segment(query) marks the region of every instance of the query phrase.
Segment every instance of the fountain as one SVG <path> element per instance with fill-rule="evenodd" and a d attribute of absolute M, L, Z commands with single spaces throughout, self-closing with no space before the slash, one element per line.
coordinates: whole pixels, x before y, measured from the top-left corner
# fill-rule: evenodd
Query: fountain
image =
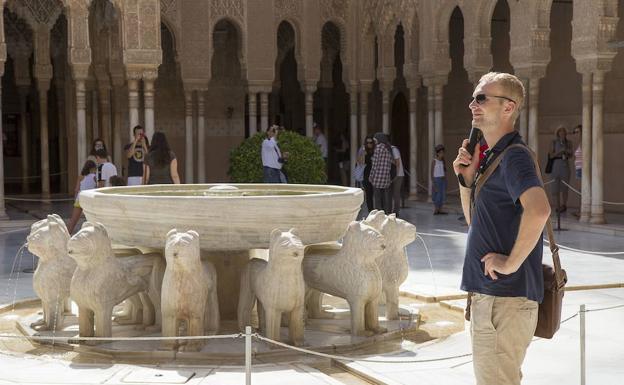
<path fill-rule="evenodd" d="M 51 331 L 37 331 L 27 326 L 38 317 L 32 314 L 19 322 L 19 329 L 28 336 L 66 336 L 70 344 L 89 336 L 159 337 L 162 329 L 162 336 L 198 335 L 219 329 L 219 333 L 237 332 L 241 321 L 256 325 L 268 322 L 275 326 L 270 337 L 278 340 L 288 329 L 279 330 L 279 321 L 272 314 L 290 313 L 291 335 L 297 336 L 295 343 L 318 349 L 347 349 L 402 335 L 417 328 L 419 318 L 412 312 L 397 308 L 394 298 L 392 315 L 386 319 L 377 316 L 377 304 L 382 288 L 382 276 L 376 264 L 385 249 L 383 218 L 373 225 L 355 221 L 363 200 L 362 189 L 327 185 L 207 184 L 202 185 L 165 185 L 110 187 L 81 192 L 80 201 L 88 222 L 67 244 L 68 253 L 79 264 L 72 279 L 71 295 L 86 315 L 66 315 L 64 325 Z M 106 342 L 80 348 L 121 358 L 149 352 L 149 357 L 171 358 L 196 357 L 192 354 L 240 355 L 240 342 L 214 339 L 195 354 L 193 346 L 173 352 L 157 341 L 129 342 Z M 209 282 L 211 287 L 201 291 L 201 306 L 197 307 L 188 294 L 191 283 L 174 298 L 168 294 L 172 284 L 187 262 L 191 276 L 204 277 L 194 282 Z M 124 299 L 132 306 L 143 306 L 143 316 L 133 317 L 133 325 L 125 325 L 121 316 L 111 324 L 112 305 Z M 185 307 L 195 313 L 209 309 L 197 319 L 205 320 L 205 327 L 198 328 L 193 316 L 177 316 L 161 323 L 161 294 L 155 293 L 154 287 L 163 292 L 162 314 L 172 317 L 181 298 L 189 298 Z M 300 323 L 304 288 L 303 277 L 312 294 L 304 325 Z M 388 215 L 394 229 L 403 226 L 403 232 L 415 233 L 415 227 Z M 238 291 L 253 284 L 253 291 L 249 291 L 241 308 Z M 273 262 L 255 265 L 264 267 L 247 270 L 253 257 Z M 282 299 L 277 301 L 263 290 L 274 290 Z M 249 313 L 257 301 L 259 319 Z M 320 291 L 345 298 L 326 296 L 323 307 Z M 296 304 L 288 305 L 292 295 L 302 298 Z M 293 273 L 299 275 L 297 283 L 287 283 Z M 164 271 L 165 253 L 167 269 L 177 266 L 180 271 Z M 99 276 L 124 277 L 119 281 Z M 214 324 L 214 316 L 221 320 L 221 326 Z M 188 261 L 179 263 L 172 261 L 182 257 Z M 258 351 L 270 351 L 270 344 Z M 204 275 L 193 273 L 206 268 Z M 339 241 L 345 236 L 344 247 Z M 305 327 L 305 338 L 300 332 Z M 407 258 L 401 253 L 399 260 Z"/>

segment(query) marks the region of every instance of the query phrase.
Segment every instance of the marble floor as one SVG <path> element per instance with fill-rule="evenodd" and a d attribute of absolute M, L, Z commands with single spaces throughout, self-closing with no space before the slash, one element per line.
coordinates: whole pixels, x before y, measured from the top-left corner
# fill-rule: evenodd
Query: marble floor
<path fill-rule="evenodd" d="M 568 288 L 584 290 L 566 292 L 564 316 L 574 316 L 580 304 L 586 304 L 589 310 L 624 305 L 624 237 L 618 235 L 624 228 L 624 215 L 608 216 L 610 227 L 591 228 L 587 225 L 579 227 L 571 218 L 564 218 L 562 227 L 571 228 L 567 231 L 556 232 L 557 243 L 579 251 L 561 250 L 560 254 L 563 267 L 568 271 Z M 433 216 L 430 204 L 419 202 L 408 202 L 408 207 L 402 210 L 401 216 L 416 225 L 420 238 L 408 247 L 410 273 L 401 290 L 428 297 L 453 296 L 463 294 L 459 289 L 467 227 L 459 219 L 459 207 L 451 203 L 449 215 Z M 0 305 L 7 305 L 16 300 L 34 297 L 32 289 L 32 274 L 23 271 L 33 266 L 33 257 L 26 251 L 18 254 L 33 221 L 42 218 L 49 212 L 59 213 L 66 218 L 71 214 L 71 202 L 58 202 L 48 205 L 26 202 L 8 203 L 7 210 L 12 220 L 0 223 Z M 108 365 L 104 367 L 82 367 L 76 364 L 61 364 L 41 359 L 28 359 L 3 352 L 0 355 L 0 382 L 38 383 L 142 383 L 154 375 L 153 368 L 131 368 L 121 365 Z M 621 383 L 624 373 L 624 334 L 618 329 L 624 322 L 624 307 L 587 313 L 587 383 L 610 384 Z M 564 324 L 553 340 L 536 340 L 531 346 L 524 366 L 525 384 L 579 383 L 579 316 Z M 348 364 L 348 369 L 372 377 L 389 384 L 474 384 L 470 357 L 452 360 L 423 364 L 382 364 L 359 362 Z M 402 350 L 382 356 L 427 359 L 470 352 L 469 335 L 463 332 L 433 343 L 418 345 L 406 343 Z M 257 383 L 339 383 L 321 373 L 295 363 L 258 368 Z M 204 376 L 196 375 L 191 383 L 214 384 L 242 383 L 240 368 L 202 367 Z M 160 383 L 179 383 L 186 372 L 173 368 L 178 377 Z M 59 380 L 48 380 L 51 373 L 59 372 Z M 7 377 L 6 373 L 19 373 L 18 377 Z M 70 381 L 79 372 L 81 377 Z M 545 257 L 550 254 L 545 248 Z"/>

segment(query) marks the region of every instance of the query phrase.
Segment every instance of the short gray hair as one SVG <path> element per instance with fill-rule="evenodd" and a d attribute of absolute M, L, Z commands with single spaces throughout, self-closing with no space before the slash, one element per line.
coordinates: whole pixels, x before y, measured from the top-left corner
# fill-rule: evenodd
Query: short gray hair
<path fill-rule="evenodd" d="M 494 72 L 488 72 L 480 78 L 479 83 L 495 83 L 501 86 L 504 91 L 507 95 L 501 95 L 508 97 L 514 101 L 516 105 L 512 118 L 515 122 L 524 103 L 526 92 L 523 84 L 518 77 L 508 73 Z"/>

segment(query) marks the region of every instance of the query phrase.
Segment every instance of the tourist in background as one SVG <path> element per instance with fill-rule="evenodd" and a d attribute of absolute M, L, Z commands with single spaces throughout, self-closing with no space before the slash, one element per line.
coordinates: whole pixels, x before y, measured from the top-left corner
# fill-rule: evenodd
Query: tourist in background
<path fill-rule="evenodd" d="M 108 151 L 104 141 L 100 138 L 95 138 L 92 142 L 92 144 L 87 160 L 92 160 L 90 161 L 96 162 L 96 151 L 102 149 L 104 149 L 108 154 Z M 106 157 L 108 162 L 112 162 L 110 155 Z"/>
<path fill-rule="evenodd" d="M 125 146 L 124 149 L 128 163 L 128 172 L 127 185 L 131 186 L 134 185 L 141 185 L 143 182 L 144 160 L 149 148 L 149 142 L 145 134 L 144 127 L 138 125 L 133 128 L 134 140 Z"/>
<path fill-rule="evenodd" d="M 373 187 L 374 191 L 374 209 L 383 210 L 387 213 L 390 213 L 392 209 L 391 194 L 391 169 L 394 162 L 391 151 L 391 146 L 385 134 L 379 132 L 374 135 L 375 145 L 375 149 L 373 155 L 370 175 L 369 180 Z"/>
<path fill-rule="evenodd" d="M 434 215 L 447 214 L 442 208 L 445 201 L 447 184 L 446 169 L 444 154 L 445 149 L 442 144 L 438 144 L 435 148 L 435 157 L 432 161 L 431 166 L 432 190 L 432 200 L 434 204 Z"/>
<path fill-rule="evenodd" d="M 87 160 L 84 164 L 74 190 L 75 196 L 75 201 L 73 207 L 72 215 L 69 223 L 67 227 L 70 234 L 72 233 L 83 211 L 79 203 L 79 193 L 86 190 L 93 189 L 97 187 L 96 177 L 97 165 L 94 160 Z"/>
<path fill-rule="evenodd" d="M 110 158 L 106 150 L 102 148 L 95 151 L 95 155 L 97 166 L 96 178 L 97 182 L 97 187 L 110 187 L 110 183 L 109 180 L 111 176 L 117 175 L 117 170 L 114 164 L 109 160 Z"/>
<path fill-rule="evenodd" d="M 375 143 L 374 139 L 372 135 L 367 135 L 364 142 L 363 151 L 363 156 L 365 165 L 363 179 L 362 184 L 365 192 L 365 196 L 367 208 L 368 211 L 372 211 L 374 208 L 374 192 L 373 187 L 369 180 L 370 175 L 372 167 L 372 158 L 374 153 L 375 147 Z"/>
<path fill-rule="evenodd" d="M 553 203 L 557 205 L 556 212 L 565 212 L 567 209 L 568 187 L 565 183 L 569 183 L 570 175 L 570 170 L 569 161 L 573 154 L 572 145 L 571 141 L 567 140 L 567 132 L 564 126 L 559 126 L 555 131 L 555 138 L 551 143 L 549 154 L 550 158 L 553 159 L 551 177 L 553 178 L 552 197 L 554 201 Z"/>
<path fill-rule="evenodd" d="M 393 159 L 396 169 L 396 175 L 392 181 L 392 197 L 393 204 L 392 211 L 398 217 L 400 212 L 402 197 L 402 191 L 404 180 L 405 173 L 404 170 L 400 150 L 395 146 L 393 145 L 391 146 Z"/>
<path fill-rule="evenodd" d="M 177 167 L 177 160 L 174 152 L 170 148 L 166 137 L 163 132 L 156 132 L 153 136 L 151 145 L 144 162 L 143 180 L 143 184 L 180 184 L 180 180 Z"/>
<path fill-rule="evenodd" d="M 263 167 L 263 183 L 287 183 L 286 177 L 282 170 L 283 165 L 286 161 L 288 154 L 287 152 L 282 154 L 277 142 L 277 137 L 279 132 L 279 128 L 276 124 L 267 129 L 267 138 L 262 141 L 261 155 Z"/>
<path fill-rule="evenodd" d="M 576 178 L 580 181 L 582 177 L 583 158 L 582 149 L 582 125 L 579 124 L 574 128 L 573 133 L 577 141 L 578 145 L 574 153 L 574 160 L 575 174 Z M 573 213 L 573 216 L 580 217 L 580 210 Z"/>
<path fill-rule="evenodd" d="M 313 140 L 315 144 L 319 147 L 322 157 L 327 165 L 328 151 L 328 143 L 322 129 L 315 122 L 313 125 Z"/>

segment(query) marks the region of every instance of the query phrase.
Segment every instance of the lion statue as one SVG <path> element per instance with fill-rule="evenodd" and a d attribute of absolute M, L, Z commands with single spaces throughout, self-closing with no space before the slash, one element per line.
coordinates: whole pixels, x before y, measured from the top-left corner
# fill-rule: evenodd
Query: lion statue
<path fill-rule="evenodd" d="M 302 269 L 302 262 L 304 255 L 304 247 L 295 229 L 284 232 L 275 228 L 270 234 L 270 245 L 268 262 L 259 258 L 252 258 L 243 270 L 240 288 L 240 296 L 238 306 L 238 324 L 241 331 L 246 326 L 250 325 L 251 312 L 257 298 L 258 302 L 258 313 L 263 334 L 268 338 L 279 341 L 282 313 L 288 313 L 289 343 L 296 346 L 302 346 L 304 342 L 304 318 L 305 286 Z"/>
<path fill-rule="evenodd" d="M 377 230 L 383 235 L 386 240 L 387 247 L 377 261 L 382 277 L 382 292 L 384 293 L 386 302 L 386 318 L 389 320 L 396 320 L 399 316 L 398 312 L 399 300 L 399 287 L 407 278 L 409 270 L 408 261 L 406 250 L 407 245 L 414 241 L 416 237 L 416 227 L 412 224 L 404 220 L 396 218 L 396 214 L 385 215 L 384 211 L 372 210 L 364 222 Z"/>
<path fill-rule="evenodd" d="M 207 261 L 201 262 L 200 254 L 199 234 L 194 231 L 182 232 L 172 229 L 167 235 L 165 250 L 166 266 L 161 294 L 162 325 L 162 335 L 168 337 L 179 336 L 180 323 L 186 323 L 187 336 L 202 336 L 209 332 L 214 335 L 218 330 L 220 317 L 217 290 L 217 275 L 214 265 Z M 200 350 L 203 342 L 199 340 L 193 340 L 178 348 L 183 351 Z M 172 348 L 176 347 L 176 341 L 171 340 L 166 342 L 167 347 Z"/>
<path fill-rule="evenodd" d="M 101 223 L 85 222 L 79 232 L 72 237 L 67 244 L 69 256 L 76 261 L 77 267 L 71 280 L 70 293 L 72 299 L 79 305 L 79 335 L 86 337 L 112 337 L 112 312 L 114 306 L 138 293 L 143 303 L 143 326 L 160 325 L 160 289 L 164 272 L 164 264 L 159 253 L 143 254 L 121 258 L 115 257 L 106 229 Z"/>
<path fill-rule="evenodd" d="M 33 287 L 36 294 L 41 299 L 43 311 L 43 319 L 30 325 L 34 330 L 51 330 L 55 328 L 61 329 L 63 322 L 63 313 L 67 307 L 70 295 L 70 282 L 76 266 L 74 260 L 69 257 L 67 251 L 67 245 L 70 235 L 65 224 L 59 215 L 53 214 L 31 225 L 31 231 L 27 238 L 28 250 L 39 258 L 39 262 L 33 276 Z"/>
<path fill-rule="evenodd" d="M 366 336 L 386 332 L 385 328 L 380 327 L 378 319 L 378 304 L 382 286 L 381 274 L 375 260 L 383 253 L 386 247 L 384 238 L 376 229 L 354 220 L 349 224 L 341 249 L 321 248 L 310 247 L 306 252 L 303 264 L 303 270 L 306 286 L 321 293 L 327 293 L 344 299 L 348 302 L 351 314 L 351 335 Z M 319 299 L 313 302 L 320 303 Z"/>

